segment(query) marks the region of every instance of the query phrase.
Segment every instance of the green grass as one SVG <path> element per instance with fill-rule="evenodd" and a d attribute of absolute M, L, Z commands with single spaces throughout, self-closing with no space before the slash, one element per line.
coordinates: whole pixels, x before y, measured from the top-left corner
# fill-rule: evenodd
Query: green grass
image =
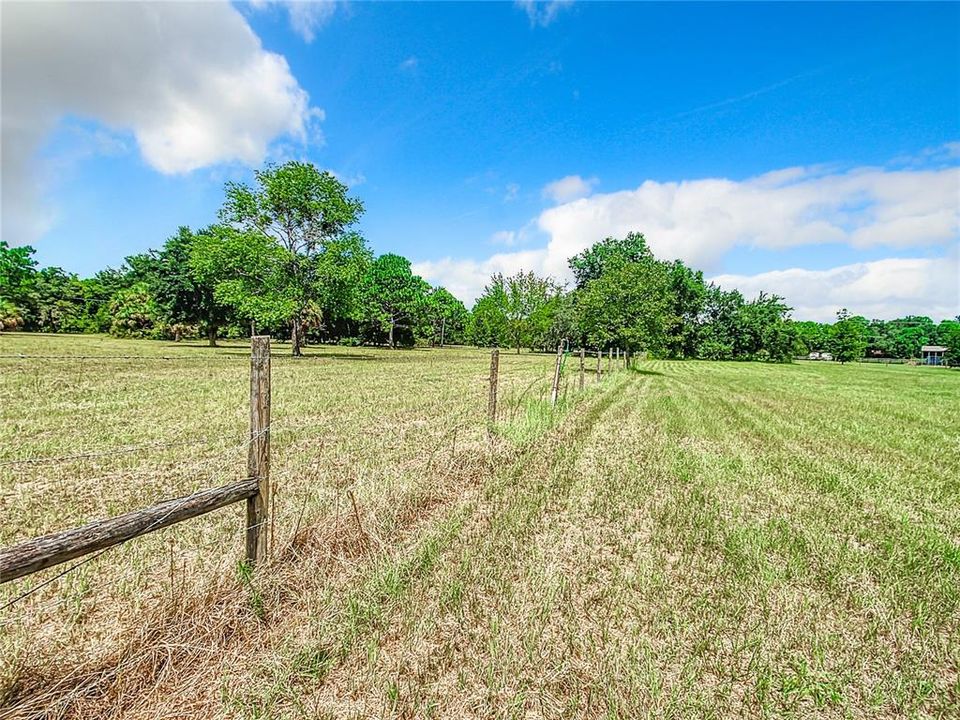
<path fill-rule="evenodd" d="M 565 396 L 555 410 L 548 402 L 551 356 L 501 354 L 501 414 L 491 439 L 485 431 L 487 353 L 471 350 L 418 351 L 312 348 L 303 360 L 275 357 L 273 468 L 278 487 L 276 566 L 240 579 L 241 507 L 221 511 L 119 547 L 0 616 L 0 653 L 7 678 L 20 678 L 21 706 L 78 708 L 76 697 L 45 696 L 30 679 L 79 676 L 151 622 L 161 629 L 133 649 L 164 647 L 164 668 L 139 660 L 96 686 L 107 702 L 132 718 L 175 708 L 199 716 L 280 717 L 950 717 L 960 710 L 960 372 L 906 366 L 647 362 L 576 391 L 575 363 L 566 365 Z M 179 445 L 57 463 L 0 465 L 4 521 L 0 541 L 7 543 L 243 475 L 247 369 L 241 344 L 215 349 L 99 339 L 3 335 L 0 353 L 169 355 L 186 360 L 0 360 L 0 461 L 178 440 Z M 0 602 L 52 572 L 0 588 Z"/>

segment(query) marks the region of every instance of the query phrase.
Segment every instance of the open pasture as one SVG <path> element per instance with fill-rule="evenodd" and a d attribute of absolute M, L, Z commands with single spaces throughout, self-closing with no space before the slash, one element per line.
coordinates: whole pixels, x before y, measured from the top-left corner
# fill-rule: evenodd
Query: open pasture
<path fill-rule="evenodd" d="M 303 359 L 288 358 L 289 346 L 276 345 L 273 363 L 272 475 L 276 489 L 273 564 L 250 576 L 236 567 L 242 555 L 242 506 L 233 506 L 118 546 L 0 612 L 0 714 L 69 716 L 352 717 L 948 717 L 960 706 L 960 372 L 902 366 L 677 362 L 645 362 L 576 391 L 576 357 L 565 363 L 565 399 L 554 413 L 545 402 L 553 358 L 502 352 L 500 422 L 489 440 L 485 422 L 489 352 L 470 349 L 411 350 L 311 347 Z M 243 477 L 246 459 L 248 350 L 243 342 L 210 349 L 199 345 L 13 334 L 0 337 L 0 540 L 4 545 Z M 61 571 L 55 568 L 0 587 L 0 605 Z"/>

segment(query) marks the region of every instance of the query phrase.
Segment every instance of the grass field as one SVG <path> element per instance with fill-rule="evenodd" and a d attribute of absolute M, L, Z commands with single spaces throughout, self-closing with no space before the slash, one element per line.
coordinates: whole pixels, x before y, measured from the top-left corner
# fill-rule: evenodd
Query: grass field
<path fill-rule="evenodd" d="M 274 359 L 273 475 L 276 485 L 274 564 L 251 577 L 236 568 L 242 553 L 242 505 L 228 508 L 117 547 L 0 613 L 0 715 L 309 718 L 957 717 L 960 713 L 960 372 L 904 366 L 647 362 L 576 391 L 574 359 L 565 366 L 566 399 L 555 414 L 545 404 L 552 357 L 502 354 L 501 420 L 491 441 L 485 427 L 488 352 L 464 349 L 397 351 L 313 347 L 298 361 L 281 344 Z M 0 336 L 0 542 L 4 545 L 244 476 L 248 352 L 242 343 L 220 347 L 13 334 Z M 53 569 L 0 588 L 0 605 L 58 571 Z M 98 359 L 6 357 L 18 355 L 107 356 Z"/>

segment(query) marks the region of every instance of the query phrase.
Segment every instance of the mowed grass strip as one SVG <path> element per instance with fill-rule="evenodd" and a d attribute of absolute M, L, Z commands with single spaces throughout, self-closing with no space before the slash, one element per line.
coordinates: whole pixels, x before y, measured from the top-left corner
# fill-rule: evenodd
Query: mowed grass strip
<path fill-rule="evenodd" d="M 502 353 L 503 412 L 492 443 L 485 436 L 486 353 L 467 350 L 397 353 L 322 348 L 302 362 L 277 361 L 274 386 L 285 404 L 290 431 L 276 442 L 282 527 L 305 526 L 294 552 L 268 578 L 239 579 L 222 557 L 211 571 L 197 560 L 177 572 L 202 588 L 208 574 L 235 591 L 199 604 L 198 615 L 209 619 L 232 613 L 254 630 L 207 636 L 208 654 L 169 658 L 170 669 L 111 681 L 108 701 L 132 718 L 180 707 L 196 715 L 242 717 L 949 717 L 958 711 L 960 544 L 960 373 L 907 367 L 650 362 L 574 394 L 575 362 L 566 401 L 555 413 L 543 404 L 552 358 Z M 170 536 L 181 549 L 196 541 L 187 524 L 155 542 L 145 538 L 91 565 L 87 578 L 126 577 L 127 593 L 96 587 L 81 598 L 76 614 L 43 616 L 67 634 L 60 638 L 7 634 L 7 648 L 44 654 L 53 649 L 96 658 L 109 614 L 93 607 L 151 606 L 151 588 L 163 591 Z M 234 389 L 230 374 L 206 363 L 192 381 Z M 203 415 L 180 400 L 180 421 L 204 429 Z M 110 642 L 121 643 L 137 621 L 120 622 Z M 220 539 L 238 529 L 239 517 L 227 517 Z M 146 487 L 152 455 L 139 467 Z M 358 528 L 346 491 L 359 503 Z M 16 618 L 36 629 L 30 610 Z M 13 391 L 30 396 L 24 377 Z M 199 592 L 188 583 L 179 602 Z M 28 426 L 42 438 L 43 419 Z M 45 517 L 37 504 L 27 517 Z"/>

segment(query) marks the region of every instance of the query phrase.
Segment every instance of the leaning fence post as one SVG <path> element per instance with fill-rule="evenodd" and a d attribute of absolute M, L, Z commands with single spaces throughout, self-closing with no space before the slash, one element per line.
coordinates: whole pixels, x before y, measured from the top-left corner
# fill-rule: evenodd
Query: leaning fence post
<path fill-rule="evenodd" d="M 558 397 L 562 358 L 563 356 L 563 344 L 562 342 L 558 345 L 551 394 L 551 405 L 556 405 Z"/>
<path fill-rule="evenodd" d="M 268 552 L 268 513 L 270 505 L 270 407 L 271 399 L 270 336 L 253 336 L 251 341 L 250 412 L 250 440 L 248 458 L 248 477 L 257 479 L 257 493 L 246 500 L 246 559 L 252 565 L 266 561 Z"/>
<path fill-rule="evenodd" d="M 492 431 L 496 419 L 497 403 L 498 370 L 499 364 L 499 348 L 492 349 L 490 367 L 488 407 L 488 431 Z"/>
<path fill-rule="evenodd" d="M 600 380 L 602 375 L 602 350 L 598 348 L 597 353 L 597 362 L 596 375 L 598 380 Z"/>
<path fill-rule="evenodd" d="M 585 349 L 581 346 L 579 357 L 580 364 L 579 365 L 579 388 L 581 391 L 584 389 L 585 377 Z"/>

